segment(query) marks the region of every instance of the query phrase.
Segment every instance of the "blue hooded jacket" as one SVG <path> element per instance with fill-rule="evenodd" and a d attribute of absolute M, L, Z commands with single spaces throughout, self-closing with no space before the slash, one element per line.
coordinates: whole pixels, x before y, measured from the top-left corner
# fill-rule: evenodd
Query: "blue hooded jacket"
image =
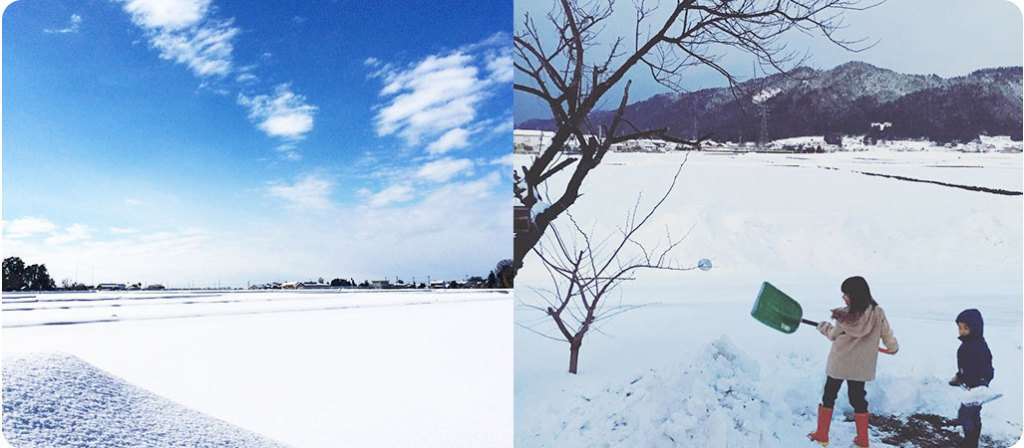
<path fill-rule="evenodd" d="M 958 315 L 955 322 L 966 324 L 970 330 L 969 335 L 958 337 L 962 342 L 957 352 L 958 376 L 961 384 L 969 388 L 983 385 L 987 386 L 994 376 L 994 370 L 992 366 L 992 356 L 984 337 L 984 326 L 981 314 L 977 309 L 967 309 Z"/>

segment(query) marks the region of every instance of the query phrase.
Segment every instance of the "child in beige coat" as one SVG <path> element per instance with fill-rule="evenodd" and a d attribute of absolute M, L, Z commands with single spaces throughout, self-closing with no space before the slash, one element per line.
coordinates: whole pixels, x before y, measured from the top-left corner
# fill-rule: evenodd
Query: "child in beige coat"
<path fill-rule="evenodd" d="M 835 324 L 824 321 L 818 325 L 818 330 L 833 342 L 828 359 L 826 371 L 827 377 L 821 404 L 818 409 L 818 423 L 816 431 L 807 435 L 811 439 L 827 447 L 829 430 L 834 404 L 843 381 L 847 382 L 848 398 L 855 412 L 854 416 L 857 433 L 854 443 L 857 447 L 868 447 L 868 404 L 866 400 L 865 382 L 874 380 L 880 341 L 885 345 L 887 354 L 895 354 L 898 350 L 898 344 L 882 309 L 872 297 L 866 280 L 859 276 L 846 279 L 840 286 L 846 306 L 831 311 Z"/>

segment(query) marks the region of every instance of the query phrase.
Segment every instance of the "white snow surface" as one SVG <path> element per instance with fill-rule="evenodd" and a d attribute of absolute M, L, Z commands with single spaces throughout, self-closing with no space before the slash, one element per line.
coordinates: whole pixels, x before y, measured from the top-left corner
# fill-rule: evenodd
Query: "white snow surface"
<path fill-rule="evenodd" d="M 992 390 L 1005 396 L 982 407 L 983 434 L 1009 446 L 1021 436 L 1024 405 L 1022 234 L 1022 198 L 858 174 L 859 170 L 1022 192 L 1022 154 L 903 153 L 876 151 L 826 154 L 690 154 L 675 191 L 638 240 L 688 235 L 674 255 L 679 264 L 695 266 L 702 257 L 714 261 L 711 271 L 639 272 L 609 302 L 643 306 L 599 324 L 583 341 L 578 375 L 568 374 L 568 344 L 541 337 L 527 328 L 557 337 L 557 330 L 544 314 L 522 305 L 537 304 L 532 288 L 550 288 L 550 277 L 531 256 L 517 278 L 515 348 L 515 446 L 546 447 L 811 447 L 805 435 L 814 429 L 830 342 L 810 326 L 802 325 L 795 334 L 782 334 L 754 320 L 749 314 L 762 281 L 769 281 L 801 303 L 806 319 L 826 320 L 830 309 L 843 306 L 839 286 L 847 276 L 864 275 L 901 344 L 897 355 L 880 355 L 876 379 L 867 384 L 870 413 L 891 415 L 936 414 L 955 419 L 961 397 L 959 390 L 946 384 L 956 371 L 957 330 L 953 319 L 966 307 L 981 310 L 995 369 Z M 596 229 L 594 238 L 613 233 L 642 192 L 641 205 L 650 206 L 664 191 L 684 154 L 610 154 L 581 189 L 584 194 L 570 210 L 582 228 Z M 855 432 L 845 385 L 838 396 L 831 434 L 832 446 L 847 446 Z M 891 447 L 872 432 L 871 447 Z"/>
<path fill-rule="evenodd" d="M 397 447 L 442 446 L 447 447 L 512 446 L 512 299 L 508 290 L 419 290 L 415 291 L 339 291 L 117 292 L 4 296 L 2 344 L 5 388 L 10 359 L 14 375 L 24 375 L 17 360 L 54 352 L 67 353 L 132 385 L 223 422 L 292 447 Z M 62 446 L 54 440 L 38 440 L 22 446 Z M 164 425 L 186 424 L 169 416 Z M 246 444 L 198 445 L 191 446 L 251 446 Z M 33 406 L 33 401 L 23 401 L 18 406 Z"/>
<path fill-rule="evenodd" d="M 190 447 L 213 446 L 280 447 L 284 445 L 209 417 L 129 384 L 68 354 L 50 353 L 8 357 L 4 360 L 3 377 L 3 433 L 8 442 L 17 447 L 40 446 L 82 447 L 99 446 L 110 448 L 127 447 Z"/>

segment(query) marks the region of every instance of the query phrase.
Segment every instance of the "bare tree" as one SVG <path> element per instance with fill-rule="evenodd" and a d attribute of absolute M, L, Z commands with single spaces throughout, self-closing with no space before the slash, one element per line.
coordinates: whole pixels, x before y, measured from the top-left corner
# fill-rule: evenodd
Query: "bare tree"
<path fill-rule="evenodd" d="M 646 269 L 681 271 L 692 270 L 692 266 L 682 267 L 668 256 L 686 237 L 674 240 L 666 228 L 666 241 L 658 241 L 653 245 L 639 241 L 637 232 L 648 223 L 672 191 L 686 161 L 679 167 L 667 191 L 647 213 L 641 213 L 640 196 L 616 232 L 600 240 L 592 239 L 592 232 L 584 230 L 570 213 L 566 213 L 572 226 L 568 231 L 560 230 L 557 225 L 552 225 L 544 239 L 533 248 L 551 277 L 553 288 L 549 290 L 533 289 L 540 301 L 532 304 L 524 302 L 524 306 L 544 312 L 545 317 L 530 324 L 521 324 L 524 328 L 552 339 L 568 342 L 570 347 L 569 372 L 575 374 L 578 370 L 579 353 L 585 336 L 600 323 L 640 305 L 625 305 L 620 301 L 613 304 L 607 299 L 623 281 L 631 280 L 636 271 Z M 556 337 L 535 328 L 547 324 L 549 318 L 559 330 Z"/>
<path fill-rule="evenodd" d="M 530 14 L 526 14 L 514 37 L 515 67 L 521 81 L 514 83 L 514 90 L 539 98 L 549 106 L 556 128 L 551 143 L 527 166 L 514 173 L 514 194 L 523 207 L 531 211 L 541 199 L 539 187 L 554 174 L 575 164 L 569 180 L 542 211 L 531 213 L 527 228 L 517 231 L 514 238 L 514 266 L 517 272 L 523 265 L 523 259 L 540 240 L 554 220 L 567 210 L 578 198 L 583 180 L 596 167 L 613 144 L 639 138 L 652 137 L 696 145 L 708 135 L 691 142 L 672 137 L 667 129 L 638 129 L 622 116 L 628 101 L 631 80 L 627 80 L 618 105 L 606 127 L 597 128 L 588 117 L 609 92 L 635 67 L 646 67 L 655 81 L 674 90 L 680 90 L 686 69 L 697 66 L 709 67 L 724 76 L 733 87 L 738 86 L 738 78 L 719 62 L 726 52 L 738 50 L 750 54 L 759 70 L 783 72 L 802 62 L 798 55 L 788 50 L 780 38 L 789 31 L 820 35 L 841 47 L 854 51 L 859 41 L 845 41 L 835 35 L 843 27 L 842 14 L 849 10 L 860 10 L 872 6 L 858 7 L 862 0 L 675 0 L 661 8 L 649 5 L 643 0 L 634 0 L 635 25 L 630 36 L 617 35 L 609 22 L 615 12 L 613 0 L 555 0 L 555 5 L 546 17 L 547 26 L 543 31 Z M 570 139 L 581 145 L 579 157 L 558 157 Z"/>

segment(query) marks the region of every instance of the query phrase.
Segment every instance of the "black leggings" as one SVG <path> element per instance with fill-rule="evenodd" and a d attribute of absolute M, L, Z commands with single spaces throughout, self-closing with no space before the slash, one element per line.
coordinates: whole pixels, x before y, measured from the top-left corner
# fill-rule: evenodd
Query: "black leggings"
<path fill-rule="evenodd" d="M 846 380 L 849 401 L 855 413 L 866 413 L 868 408 L 868 403 L 866 399 L 865 383 L 862 381 Z M 822 406 L 828 408 L 833 408 L 840 388 L 844 380 L 828 377 L 827 378 L 822 399 Z"/>

